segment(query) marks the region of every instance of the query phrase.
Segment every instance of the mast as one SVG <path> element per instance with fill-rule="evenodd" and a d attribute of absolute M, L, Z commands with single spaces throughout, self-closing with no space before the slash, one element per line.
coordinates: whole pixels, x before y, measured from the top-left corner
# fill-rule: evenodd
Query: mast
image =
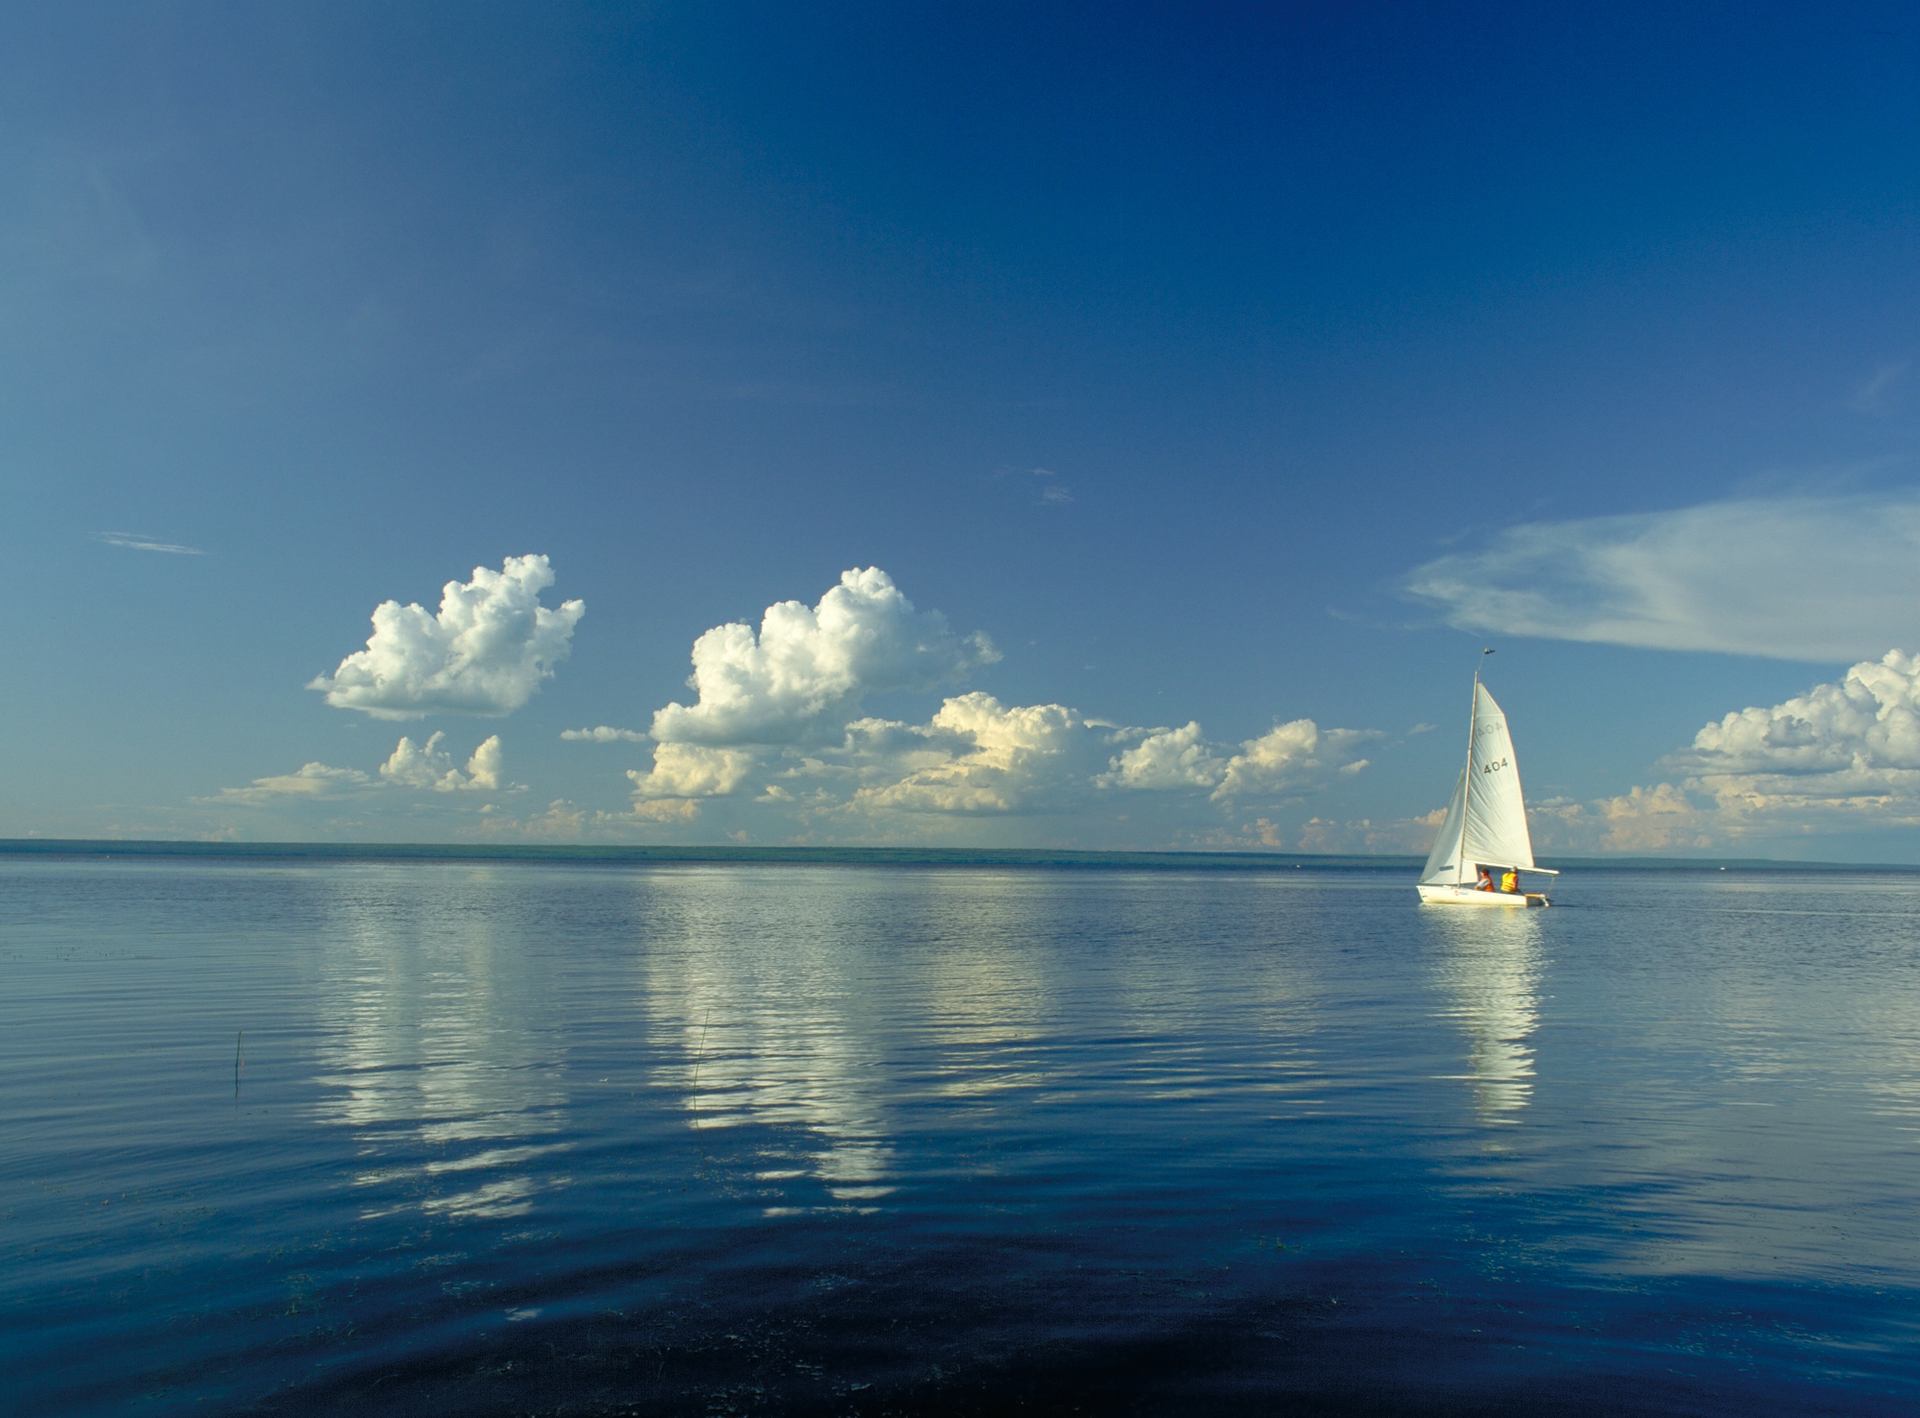
<path fill-rule="evenodd" d="M 1484 648 L 1476 662 L 1465 762 L 1462 781 L 1463 791 L 1460 821 L 1460 836 L 1454 853 L 1456 864 L 1456 884 L 1466 884 L 1464 873 L 1464 845 L 1472 797 L 1472 764 L 1473 748 L 1477 727 L 1477 712 L 1481 671 L 1485 657 L 1496 652 L 1491 648 Z"/>

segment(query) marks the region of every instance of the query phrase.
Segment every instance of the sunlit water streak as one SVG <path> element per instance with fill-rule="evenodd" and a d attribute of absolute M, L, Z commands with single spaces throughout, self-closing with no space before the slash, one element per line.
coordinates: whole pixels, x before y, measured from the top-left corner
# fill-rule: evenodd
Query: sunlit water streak
<path fill-rule="evenodd" d="M 0 1402 L 27 1413 L 219 1411 L 961 1411 L 1378 1406 L 1420 1411 L 1908 1411 L 1919 1405 L 1920 1173 L 1920 877 L 1592 872 L 1563 882 L 1561 910 L 1512 914 L 1419 909 L 1403 873 L 703 866 L 0 860 Z"/>

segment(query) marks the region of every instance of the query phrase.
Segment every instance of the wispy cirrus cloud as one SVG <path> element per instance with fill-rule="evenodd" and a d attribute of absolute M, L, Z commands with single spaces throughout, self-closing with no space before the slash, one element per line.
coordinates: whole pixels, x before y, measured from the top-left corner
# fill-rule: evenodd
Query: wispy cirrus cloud
<path fill-rule="evenodd" d="M 1681 651 L 1708 651 L 1827 663 L 1870 656 L 1913 639 L 1920 596 L 1920 492 L 1796 495 L 1727 500 L 1657 513 L 1522 524 L 1501 530 L 1485 548 L 1436 558 L 1410 573 L 1405 589 L 1439 608 L 1448 623 L 1463 629 Z"/>
<path fill-rule="evenodd" d="M 206 554 L 203 549 L 179 543 L 164 541 L 143 533 L 127 531 L 101 531 L 93 534 L 93 539 L 103 544 L 131 550 L 172 555 L 201 556 Z"/>
<path fill-rule="evenodd" d="M 1913 368 L 1911 360 L 1900 360 L 1881 365 L 1854 389 L 1848 399 L 1848 406 L 1857 412 L 1871 414 L 1889 413 L 1909 387 Z"/>
<path fill-rule="evenodd" d="M 275 802 L 332 799 L 364 793 L 378 786 L 376 780 L 362 770 L 333 767 L 314 760 L 292 773 L 256 778 L 246 787 L 222 788 L 216 796 L 195 800 L 206 804 L 256 806 Z"/>

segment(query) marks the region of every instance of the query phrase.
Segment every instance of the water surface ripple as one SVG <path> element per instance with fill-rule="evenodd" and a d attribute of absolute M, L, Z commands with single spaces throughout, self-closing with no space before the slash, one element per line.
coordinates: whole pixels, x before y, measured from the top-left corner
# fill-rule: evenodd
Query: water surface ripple
<path fill-rule="evenodd" d="M 1401 871 L 1210 872 L 793 865 L 591 865 L 0 858 L 0 1359 L 18 1412 L 823 1412 L 1382 1408 L 1418 1412 L 1912 1411 L 1920 1406 L 1920 876 L 1595 871 L 1568 877 L 1553 912 L 1422 911 Z"/>

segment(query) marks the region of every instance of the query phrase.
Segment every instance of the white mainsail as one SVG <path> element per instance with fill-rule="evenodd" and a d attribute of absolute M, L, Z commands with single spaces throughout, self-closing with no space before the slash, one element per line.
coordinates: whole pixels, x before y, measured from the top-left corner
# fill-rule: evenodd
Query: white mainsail
<path fill-rule="evenodd" d="M 1535 869 L 1514 748 L 1503 712 L 1482 683 L 1476 678 L 1467 763 L 1457 784 L 1420 881 L 1424 885 L 1472 883 L 1476 865 Z"/>

